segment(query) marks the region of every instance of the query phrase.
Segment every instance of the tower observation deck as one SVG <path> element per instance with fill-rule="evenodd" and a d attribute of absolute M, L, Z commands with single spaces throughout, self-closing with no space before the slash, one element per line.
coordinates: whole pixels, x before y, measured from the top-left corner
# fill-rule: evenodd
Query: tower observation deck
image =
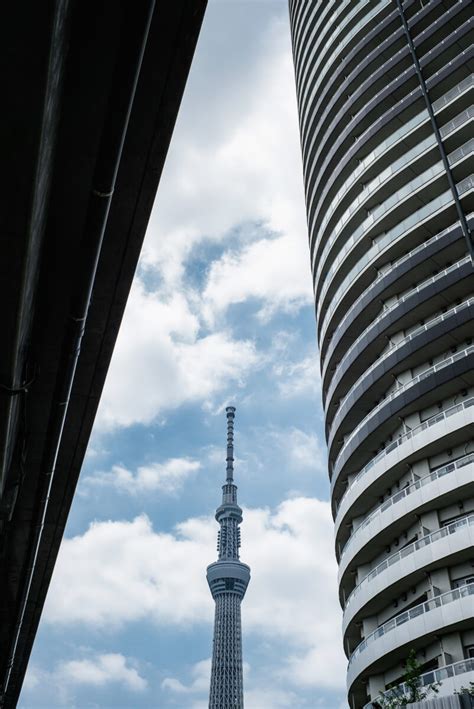
<path fill-rule="evenodd" d="M 215 604 L 215 616 L 209 709 L 243 709 L 243 680 L 240 606 L 250 579 L 250 568 L 239 560 L 240 534 L 239 526 L 242 521 L 242 511 L 237 502 L 237 488 L 233 479 L 233 431 L 235 412 L 235 407 L 227 407 L 227 454 L 226 481 L 222 488 L 222 504 L 217 508 L 215 517 L 220 526 L 217 544 L 218 560 L 207 567 L 207 579 Z"/>

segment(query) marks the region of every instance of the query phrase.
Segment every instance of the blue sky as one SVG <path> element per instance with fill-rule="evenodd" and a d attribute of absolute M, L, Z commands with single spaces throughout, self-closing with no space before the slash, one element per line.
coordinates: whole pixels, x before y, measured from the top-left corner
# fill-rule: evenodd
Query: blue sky
<path fill-rule="evenodd" d="M 286 1 L 213 0 L 209 4 L 143 250 L 21 696 L 20 707 L 117 707 L 199 709 L 207 707 L 214 603 L 205 583 L 205 566 L 215 560 L 217 525 L 213 517 L 225 471 L 225 405 L 236 404 L 236 479 L 244 515 L 241 559 L 252 566 L 252 578 L 243 607 L 246 708 L 251 709 L 306 708 L 338 709 L 344 705 L 344 660 L 342 651 L 322 417 L 294 85 Z"/>

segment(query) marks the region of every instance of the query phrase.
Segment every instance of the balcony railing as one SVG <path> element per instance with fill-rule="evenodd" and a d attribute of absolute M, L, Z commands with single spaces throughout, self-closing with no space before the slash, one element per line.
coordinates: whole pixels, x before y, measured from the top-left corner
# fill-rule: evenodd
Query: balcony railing
<path fill-rule="evenodd" d="M 333 20 L 337 21 L 338 15 L 351 0 L 342 0 L 333 15 L 326 17 L 327 13 L 331 10 L 331 4 L 329 3 L 322 8 L 306 6 L 299 14 L 295 21 L 297 3 L 294 3 L 294 9 L 292 12 L 292 19 L 295 29 L 295 72 L 299 75 L 302 65 L 305 60 L 313 38 L 318 31 L 319 33 L 322 24 Z M 315 15 L 319 8 L 320 14 L 312 27 L 311 34 L 308 35 Z M 306 12 L 308 13 L 305 21 L 303 21 Z"/>
<path fill-rule="evenodd" d="M 360 182 L 365 171 L 390 148 L 399 138 L 403 138 L 422 123 L 428 120 L 428 114 L 426 109 L 416 115 L 381 143 L 363 159 L 354 171 L 345 181 L 332 200 L 322 219 L 318 221 L 319 225 L 315 239 L 314 252 L 318 250 L 324 230 L 341 200 L 350 190 L 356 182 Z M 470 75 L 432 104 L 436 114 L 472 88 L 474 78 Z M 441 127 L 441 135 L 444 139 L 461 125 L 468 122 L 472 114 L 471 110 L 467 109 Z"/>
<path fill-rule="evenodd" d="M 474 584 L 469 584 L 434 597 L 408 610 L 401 613 L 379 627 L 372 633 L 365 638 L 354 650 L 349 660 L 349 665 L 375 640 L 383 636 L 412 619 L 419 616 L 464 597 L 474 596 Z"/>
<path fill-rule="evenodd" d="M 433 135 L 429 135 L 406 152 L 398 159 L 388 166 L 365 186 L 363 190 L 350 204 L 332 228 L 331 235 L 325 245 L 319 256 L 315 279 L 319 279 L 319 275 L 322 267 L 322 262 L 328 249 L 327 245 L 332 244 L 353 217 L 364 205 L 382 186 L 386 184 L 395 176 L 401 173 L 410 165 L 417 162 L 421 156 L 425 155 L 432 147 L 436 146 L 436 140 Z M 317 242 L 319 246 L 320 239 L 318 237 Z"/>
<path fill-rule="evenodd" d="M 331 279 L 353 248 L 359 244 L 363 237 L 370 236 L 371 229 L 377 226 L 388 213 L 399 207 L 406 200 L 421 192 L 427 185 L 432 183 L 437 178 L 444 174 L 444 165 L 440 160 L 423 172 L 392 193 L 380 204 L 370 212 L 366 218 L 355 228 L 351 230 L 350 235 L 345 238 L 341 247 L 328 268 L 323 279 Z M 318 283 L 329 253 L 332 247 L 338 240 L 346 224 L 337 224 L 327 239 L 321 252 L 315 272 L 315 279 Z M 453 165 L 456 158 L 461 160 L 466 156 L 458 150 L 448 156 L 449 165 Z"/>
<path fill-rule="evenodd" d="M 347 21 L 340 21 L 339 17 L 346 6 L 350 5 L 350 0 L 342 0 L 336 7 L 329 17 L 325 18 L 324 28 L 335 26 L 326 42 L 320 44 L 324 39 L 324 33 L 318 26 L 321 22 L 321 17 L 317 22 L 311 33 L 306 40 L 297 58 L 296 74 L 298 87 L 298 92 L 300 96 L 300 103 L 306 92 L 308 69 L 310 76 L 314 71 L 314 67 L 310 67 L 311 61 L 316 53 L 322 57 L 334 40 L 333 35 L 340 33 L 340 27 L 344 27 Z M 316 40 L 312 45 L 313 36 L 317 36 Z"/>
<path fill-rule="evenodd" d="M 346 489 L 337 508 L 341 506 L 342 502 L 349 491 L 353 490 L 354 486 L 358 485 L 367 472 L 377 463 L 403 443 L 435 424 L 453 415 L 462 410 L 474 406 L 474 396 L 464 402 L 453 406 L 433 416 L 400 436 L 391 442 L 362 468 Z"/>
<path fill-rule="evenodd" d="M 470 658 L 448 665 L 444 666 L 438 669 L 432 670 L 423 674 L 419 677 L 417 686 L 422 688 L 434 683 L 441 682 L 447 679 L 470 672 L 474 672 L 474 658 Z M 409 693 L 409 687 L 405 682 L 393 688 L 383 692 L 381 696 L 387 698 L 406 697 Z M 375 705 L 376 699 L 364 705 L 364 709 L 375 709 Z"/>
<path fill-rule="evenodd" d="M 314 210 L 317 220 L 321 206 L 327 197 L 328 192 L 334 184 L 334 179 L 327 179 L 321 190 L 321 176 L 324 175 L 337 147 L 337 142 L 329 151 L 318 171 L 318 179 L 312 180 L 316 157 L 314 157 L 312 164 L 307 171 L 306 182 L 312 186 L 309 199 L 307 194 L 308 214 L 313 213 L 313 201 L 317 195 L 317 202 Z M 406 101 L 412 102 L 420 96 L 417 88 L 398 101 L 395 115 L 393 106 L 383 113 L 369 126 L 355 138 L 356 145 L 352 147 L 350 152 L 354 153 L 354 149 L 363 146 L 369 138 L 373 136 L 373 131 L 386 120 L 393 120 L 393 116 L 398 114 Z M 430 83 L 435 86 L 442 77 L 444 66 L 430 76 Z M 466 48 L 459 51 L 458 59 L 467 61 L 470 49 Z M 351 118 L 352 124 L 360 115 L 364 116 L 364 108 Z M 378 93 L 369 101 L 374 106 Z M 347 126 L 339 138 L 345 134 L 349 135 Z M 317 317 L 319 321 L 320 307 L 317 308 Z M 313 254 L 312 269 L 315 263 L 315 254 Z M 460 195 L 460 185 L 458 185 L 458 195 Z M 314 135 L 309 150 L 314 142 Z M 400 75 L 407 73 L 408 69 Z"/>
<path fill-rule="evenodd" d="M 452 231 L 455 225 L 451 225 L 426 241 L 420 244 L 392 263 L 391 269 L 398 268 L 402 263 L 411 258 L 417 253 L 425 249 L 435 242 L 444 237 L 448 232 Z M 375 280 L 371 282 L 370 286 L 362 292 L 354 302 L 352 306 L 339 321 L 338 329 L 343 327 L 347 320 L 353 318 L 353 310 L 366 295 L 368 291 L 377 283 L 387 276 L 385 272 L 379 274 Z M 323 377 L 327 368 L 329 359 L 326 352 L 323 362 Z M 321 339 L 324 337 L 327 327 L 323 327 L 321 334 Z M 348 350 L 345 354 L 338 366 L 343 362 L 350 350 Z M 474 213 L 466 215 L 469 221 L 474 215 Z M 386 308 L 378 317 L 387 313 Z M 371 327 L 374 321 L 372 321 L 364 333 Z"/>
<path fill-rule="evenodd" d="M 358 261 L 344 278 L 334 292 L 324 315 L 324 321 L 328 316 L 339 304 L 343 297 L 353 285 L 357 277 L 371 264 L 378 258 L 385 247 L 403 241 L 413 228 L 431 219 L 439 212 L 454 203 L 449 189 L 410 214 L 384 234 Z M 460 198 L 474 189 L 474 176 L 469 175 L 456 185 Z M 326 279 L 318 299 L 317 312 L 317 320 L 321 320 L 321 310 L 325 301 L 326 294 L 331 283 Z"/>
<path fill-rule="evenodd" d="M 350 442 L 365 424 L 369 420 L 383 407 L 390 401 L 398 397 L 404 391 L 409 389 L 432 374 L 446 367 L 451 365 L 455 362 L 474 353 L 474 344 L 464 349 L 428 368 L 406 383 L 401 385 L 378 403 L 357 425 L 346 438 L 335 460 L 334 468 L 336 468 L 342 454 Z"/>
<path fill-rule="evenodd" d="M 425 279 L 415 287 L 408 291 L 396 301 L 382 310 L 379 314 L 369 325 L 356 339 L 347 350 L 338 365 L 337 369 L 348 359 L 357 345 L 366 334 L 372 328 L 390 312 L 394 310 L 409 298 L 429 285 L 441 279 L 449 273 L 461 267 L 470 261 L 470 256 L 468 254 L 458 261 L 435 274 Z M 448 231 L 452 230 L 452 225 L 435 237 L 440 238 Z M 407 255 L 407 258 L 414 254 L 414 250 Z M 327 402 L 330 397 L 328 392 Z"/>
<path fill-rule="evenodd" d="M 385 359 L 389 356 L 397 349 L 404 345 L 422 332 L 426 331 L 440 322 L 447 319 L 474 304 L 474 296 L 457 305 L 443 313 L 438 315 L 419 326 L 403 339 L 394 344 L 390 344 L 390 347 L 377 359 L 372 364 L 372 365 L 361 374 L 344 397 L 340 400 L 338 409 L 341 409 L 344 404 L 351 393 L 370 372 L 371 372 Z M 329 405 L 329 396 L 326 403 L 326 409 Z M 383 314 L 387 313 L 386 309 Z M 466 261 L 471 257 L 467 257 Z"/>
<path fill-rule="evenodd" d="M 420 549 L 425 547 L 466 527 L 474 526 L 474 513 L 458 520 L 427 535 L 401 549 L 388 557 L 380 563 L 365 576 L 358 585 L 356 585 L 346 600 L 345 608 L 349 603 L 357 594 L 386 569 Z"/>
<path fill-rule="evenodd" d="M 341 555 L 341 560 L 354 541 L 358 537 L 359 533 L 381 514 L 401 500 L 406 498 L 414 492 L 434 481 L 440 479 L 445 476 L 456 470 L 466 466 L 474 462 L 474 453 L 471 453 L 455 461 L 441 467 L 435 470 L 394 494 L 380 505 L 370 514 L 363 521 L 354 531 L 347 541 L 342 550 Z"/>
<path fill-rule="evenodd" d="M 317 78 L 311 92 L 311 95 L 308 101 L 315 95 L 328 70 L 330 69 L 337 57 L 362 27 L 367 24 L 385 7 L 390 3 L 386 0 L 380 0 L 377 6 L 368 12 L 365 12 L 363 16 L 354 26 L 350 31 L 342 32 L 343 27 L 352 20 L 353 16 L 359 14 L 362 6 L 368 4 L 368 0 L 364 0 L 361 4 L 354 7 L 341 22 L 338 22 L 330 37 L 326 41 L 324 45 L 319 49 L 318 55 L 323 57 L 323 53 L 334 44 L 336 45 L 333 50 L 325 59 L 323 64 L 315 63 L 311 68 L 308 75 L 309 64 L 303 67 L 299 79 L 299 83 L 301 87 L 300 97 L 306 98 L 306 87 L 313 76 L 317 74 Z M 336 44 L 334 38 L 343 32 L 341 37 Z M 306 143 L 309 135 L 304 142 L 304 147 L 306 150 Z M 304 121 L 302 127 L 304 131 Z M 307 109 L 308 103 L 305 104 Z"/>

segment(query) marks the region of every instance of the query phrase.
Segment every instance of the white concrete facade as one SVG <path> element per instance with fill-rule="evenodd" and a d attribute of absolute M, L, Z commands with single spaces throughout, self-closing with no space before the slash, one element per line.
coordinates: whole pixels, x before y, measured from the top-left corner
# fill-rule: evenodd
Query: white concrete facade
<path fill-rule="evenodd" d="M 348 659 L 348 703 L 352 709 L 361 709 L 393 683 L 402 684 L 406 657 L 414 649 L 425 679 L 435 672 L 446 695 L 469 683 L 474 667 L 474 496 L 474 272 L 473 261 L 474 189 L 472 132 L 474 80 L 469 67 L 471 8 L 469 0 L 327 0 L 290 0 L 289 4 L 320 354 L 336 553 L 339 564 L 339 595 L 343 611 L 344 648 Z"/>

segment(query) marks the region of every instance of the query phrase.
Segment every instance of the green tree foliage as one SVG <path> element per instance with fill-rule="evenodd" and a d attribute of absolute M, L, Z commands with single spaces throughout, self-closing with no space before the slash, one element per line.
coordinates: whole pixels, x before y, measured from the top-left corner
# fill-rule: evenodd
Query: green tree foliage
<path fill-rule="evenodd" d="M 422 673 L 421 666 L 416 657 L 416 651 L 412 648 L 404 664 L 405 672 L 403 678 L 403 692 L 396 691 L 396 687 L 391 687 L 384 693 L 373 703 L 374 709 L 395 709 L 406 706 L 411 703 L 423 700 L 427 698 L 431 695 L 437 694 L 441 685 L 441 682 L 434 682 L 422 687 L 420 681 L 420 677 Z"/>
<path fill-rule="evenodd" d="M 455 694 L 460 695 L 467 695 L 471 697 L 474 697 L 474 682 L 471 681 L 468 687 L 461 686 L 461 688 L 459 691 L 455 691 Z"/>

